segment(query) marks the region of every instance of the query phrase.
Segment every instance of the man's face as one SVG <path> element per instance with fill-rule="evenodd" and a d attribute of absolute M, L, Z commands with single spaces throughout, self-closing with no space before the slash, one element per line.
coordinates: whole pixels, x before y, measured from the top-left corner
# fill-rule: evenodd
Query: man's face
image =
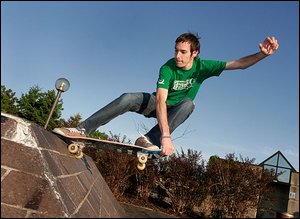
<path fill-rule="evenodd" d="M 176 66 L 185 70 L 189 70 L 192 67 L 194 59 L 198 54 L 197 50 L 196 52 L 195 50 L 191 55 L 191 52 L 190 43 L 186 42 L 180 42 L 176 44 L 175 49 L 175 56 Z"/>

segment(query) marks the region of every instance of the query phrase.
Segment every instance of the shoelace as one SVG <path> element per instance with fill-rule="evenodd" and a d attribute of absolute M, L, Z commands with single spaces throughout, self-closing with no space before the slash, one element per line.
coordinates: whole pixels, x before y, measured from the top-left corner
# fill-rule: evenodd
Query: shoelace
<path fill-rule="evenodd" d="M 79 130 L 76 128 L 65 128 L 68 130 L 72 133 L 77 133 L 84 134 L 85 129 L 81 129 Z"/>

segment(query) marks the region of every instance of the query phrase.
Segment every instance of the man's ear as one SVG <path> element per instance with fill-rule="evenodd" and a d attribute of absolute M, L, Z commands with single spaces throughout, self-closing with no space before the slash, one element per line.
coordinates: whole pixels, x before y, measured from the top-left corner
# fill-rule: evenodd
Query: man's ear
<path fill-rule="evenodd" d="M 194 52 L 193 50 L 192 57 L 194 58 L 198 56 L 199 52 L 200 51 L 196 50 Z"/>

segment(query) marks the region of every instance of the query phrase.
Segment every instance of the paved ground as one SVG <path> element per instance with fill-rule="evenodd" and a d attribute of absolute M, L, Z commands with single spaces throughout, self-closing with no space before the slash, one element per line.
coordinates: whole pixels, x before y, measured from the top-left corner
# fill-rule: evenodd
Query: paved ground
<path fill-rule="evenodd" d="M 137 206 L 131 204 L 125 203 L 120 203 L 122 207 L 123 207 L 129 218 L 176 218 L 175 216 L 166 214 L 161 212 L 155 211 L 151 209 Z"/>

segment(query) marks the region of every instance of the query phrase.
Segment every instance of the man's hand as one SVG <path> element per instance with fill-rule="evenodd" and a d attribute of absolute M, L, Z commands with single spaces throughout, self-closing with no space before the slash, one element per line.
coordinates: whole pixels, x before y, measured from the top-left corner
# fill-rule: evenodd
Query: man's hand
<path fill-rule="evenodd" d="M 266 55 L 268 56 L 273 54 L 279 47 L 279 45 L 277 41 L 273 35 L 272 39 L 271 37 L 267 37 L 263 43 L 264 44 L 259 43 L 259 47 L 261 52 Z"/>
<path fill-rule="evenodd" d="M 279 45 L 275 37 L 268 37 L 264 40 L 263 44 L 259 43 L 260 52 L 250 55 L 243 57 L 237 60 L 232 61 L 228 61 L 226 64 L 225 70 L 245 69 L 255 64 L 268 56 L 273 54 L 279 47 Z"/>
<path fill-rule="evenodd" d="M 173 154 L 174 150 L 174 146 L 171 138 L 162 138 L 161 140 L 162 154 L 161 152 L 162 156 L 171 156 Z"/>

